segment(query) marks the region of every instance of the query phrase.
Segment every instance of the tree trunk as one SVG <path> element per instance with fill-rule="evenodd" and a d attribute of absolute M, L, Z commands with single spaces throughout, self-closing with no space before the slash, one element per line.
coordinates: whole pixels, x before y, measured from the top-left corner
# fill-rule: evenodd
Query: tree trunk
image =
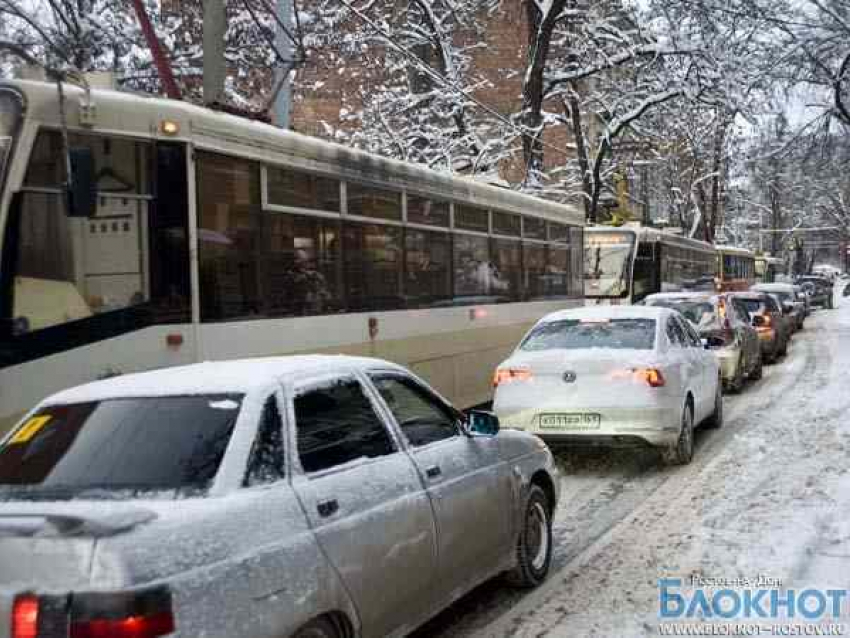
<path fill-rule="evenodd" d="M 582 125 L 582 120 L 578 95 L 578 88 L 577 83 L 571 83 L 569 92 L 566 99 L 573 135 L 575 142 L 578 162 L 581 175 L 583 196 L 583 203 L 586 219 L 590 221 L 591 215 L 592 182 L 591 178 L 586 139 Z"/>
<path fill-rule="evenodd" d="M 525 131 L 522 142 L 523 154 L 527 175 L 537 175 L 543 170 L 544 158 L 542 139 L 542 110 L 544 98 L 544 74 L 549 54 L 553 30 L 559 16 L 565 7 L 567 0 L 553 0 L 547 14 L 542 14 L 534 0 L 526 0 L 526 7 L 528 27 L 528 60 L 523 88 L 522 121 Z"/>

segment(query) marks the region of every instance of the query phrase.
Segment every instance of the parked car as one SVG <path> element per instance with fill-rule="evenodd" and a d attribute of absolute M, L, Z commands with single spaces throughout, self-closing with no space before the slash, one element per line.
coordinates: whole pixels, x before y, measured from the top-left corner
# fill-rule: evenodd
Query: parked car
<path fill-rule="evenodd" d="M 548 442 L 570 445 L 653 446 L 661 449 L 667 462 L 678 464 L 690 463 L 694 449 L 693 432 L 698 423 L 720 428 L 723 418 L 722 385 L 717 357 L 704 348 L 696 332 L 680 313 L 665 308 L 636 306 L 599 306 L 555 312 L 544 317 L 527 333 L 511 356 L 499 365 L 494 376 L 495 390 L 493 408 L 507 427 L 532 431 Z"/>
<path fill-rule="evenodd" d="M 796 282 L 805 292 L 809 298 L 810 305 L 830 309 L 834 308 L 833 299 L 833 286 L 831 281 L 825 277 L 812 275 L 806 275 L 798 278 Z"/>
<path fill-rule="evenodd" d="M 750 324 L 749 315 L 739 313 L 730 302 L 727 294 L 693 293 L 661 293 L 651 295 L 644 300 L 645 306 L 664 307 L 679 311 L 694 326 L 703 342 L 718 356 L 725 390 L 740 393 L 747 378 L 757 380 L 762 378 L 762 358 L 758 334 Z"/>
<path fill-rule="evenodd" d="M 551 517 L 559 495 L 559 474 L 543 441 L 524 432 L 500 431 L 496 416 L 476 411 L 465 417 L 411 372 L 382 360 L 336 356 L 307 356 L 199 364 L 113 378 L 57 393 L 37 406 L 0 444 L 0 636 L 54 636 L 50 627 L 71 627 L 71 636 L 285 637 L 310 638 L 402 636 L 484 580 L 505 572 L 519 586 L 535 586 L 547 576 L 552 550 Z"/>
<path fill-rule="evenodd" d="M 753 291 L 734 293 L 729 297 L 742 316 L 749 316 L 751 323 L 755 328 L 760 340 L 763 359 L 766 363 L 774 363 L 778 358 L 786 356 L 790 335 L 790 326 L 784 316 L 777 300 L 768 293 Z"/>
<path fill-rule="evenodd" d="M 761 292 L 765 292 L 773 295 L 778 298 L 784 315 L 789 318 L 792 325 L 793 331 L 801 330 L 804 326 L 804 322 L 807 315 L 807 303 L 798 296 L 799 291 L 797 286 L 785 283 L 766 283 L 753 285 L 750 290 Z"/>

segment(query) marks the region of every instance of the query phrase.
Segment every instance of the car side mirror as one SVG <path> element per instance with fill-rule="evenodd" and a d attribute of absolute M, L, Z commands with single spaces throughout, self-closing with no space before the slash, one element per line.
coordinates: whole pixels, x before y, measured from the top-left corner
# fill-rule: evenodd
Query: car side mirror
<path fill-rule="evenodd" d="M 789 314 L 793 312 L 794 308 L 793 304 L 786 302 L 784 302 L 782 307 L 783 311 L 783 314 Z"/>
<path fill-rule="evenodd" d="M 701 339 L 704 349 L 715 349 L 723 347 L 725 345 L 725 341 L 721 338 L 714 336 L 709 336 L 709 337 Z"/>
<path fill-rule="evenodd" d="M 95 170 L 95 161 L 93 153 L 89 148 L 80 147 L 69 149 L 69 154 L 71 175 L 66 189 L 67 199 L 67 209 L 69 217 L 77 217 L 90 218 L 96 214 L 97 198 L 97 180 Z"/>
<path fill-rule="evenodd" d="M 754 315 L 752 319 L 752 325 L 755 327 L 762 327 L 766 326 L 766 321 L 763 315 Z"/>
<path fill-rule="evenodd" d="M 468 413 L 466 424 L 467 433 L 471 436 L 484 436 L 489 437 L 496 436 L 500 429 L 499 419 L 494 413 L 484 411 L 474 410 Z"/>

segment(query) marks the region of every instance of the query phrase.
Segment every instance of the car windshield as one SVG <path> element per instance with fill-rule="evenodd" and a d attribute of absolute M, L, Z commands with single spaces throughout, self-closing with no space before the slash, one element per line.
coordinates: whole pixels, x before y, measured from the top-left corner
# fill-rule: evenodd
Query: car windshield
<path fill-rule="evenodd" d="M 0 92 L 0 194 L 2 194 L 7 168 L 11 155 L 14 139 L 20 124 L 21 112 L 21 99 L 19 94 L 7 88 L 2 88 Z"/>
<path fill-rule="evenodd" d="M 546 322 L 535 327 L 522 343 L 520 349 L 526 351 L 540 351 L 554 349 L 577 349 L 600 348 L 649 350 L 654 347 L 655 337 L 655 320 L 643 318 L 625 318 L 596 321 L 569 319 Z"/>
<path fill-rule="evenodd" d="M 584 248 L 584 294 L 589 297 L 619 297 L 628 294 L 631 258 L 635 239 L 632 233 L 607 233 L 586 233 Z"/>
<path fill-rule="evenodd" d="M 241 407 L 242 394 L 205 395 L 138 398 L 120 398 L 45 407 L 26 420 L 0 445 L 0 498 L 66 499 L 103 495 L 108 499 L 143 492 L 175 490 L 192 494 L 208 488 L 217 472 Z"/>
<path fill-rule="evenodd" d="M 676 310 L 686 317 L 690 322 L 699 328 L 703 328 L 711 326 L 717 322 L 717 313 L 713 303 L 706 300 L 673 300 L 661 299 L 648 301 L 647 305 L 658 307 L 663 307 Z"/>

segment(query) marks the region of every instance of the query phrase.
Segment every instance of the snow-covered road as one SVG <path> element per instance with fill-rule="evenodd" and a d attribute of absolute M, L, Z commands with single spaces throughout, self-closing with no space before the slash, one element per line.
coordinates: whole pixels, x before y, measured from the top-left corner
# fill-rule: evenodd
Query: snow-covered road
<path fill-rule="evenodd" d="M 658 636 L 658 578 L 697 575 L 727 578 L 765 576 L 781 579 L 783 586 L 846 587 L 850 564 L 850 350 L 850 297 L 837 296 L 838 310 L 817 310 L 807 321 L 805 330 L 795 336 L 788 358 L 766 369 L 763 381 L 749 385 L 741 395 L 726 397 L 726 425 L 719 431 L 700 431 L 695 459 L 689 467 L 665 468 L 653 453 L 617 452 L 559 453 L 564 473 L 564 493 L 555 521 L 556 549 L 551 576 L 538 590 L 518 593 L 496 581 L 482 586 L 417 632 L 415 636 L 565 636 L 569 637 Z"/>

